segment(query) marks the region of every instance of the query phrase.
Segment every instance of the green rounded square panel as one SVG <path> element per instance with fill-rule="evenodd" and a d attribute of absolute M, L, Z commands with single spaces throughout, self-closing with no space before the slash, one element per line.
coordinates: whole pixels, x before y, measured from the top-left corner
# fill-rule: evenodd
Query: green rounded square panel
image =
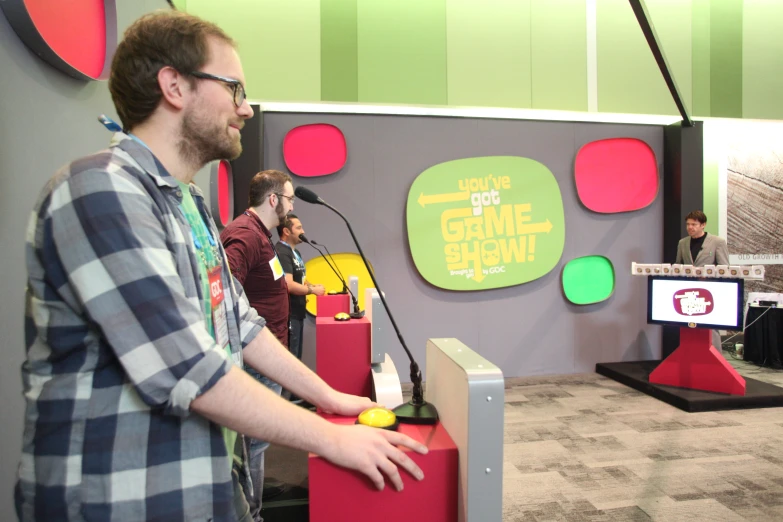
<path fill-rule="evenodd" d="M 601 256 L 586 256 L 570 260 L 564 268 L 562 274 L 562 283 L 565 296 L 572 303 L 579 305 L 585 305 L 597 303 L 606 300 L 612 295 L 615 284 L 615 275 L 613 265 L 608 258 Z"/>
<path fill-rule="evenodd" d="M 423 171 L 412 184 L 407 201 L 407 232 L 413 260 L 421 276 L 434 286 L 450 290 L 471 291 L 514 286 L 542 277 L 554 268 L 562 255 L 565 238 L 565 223 L 562 198 L 557 180 L 547 167 L 532 159 L 513 156 L 492 156 L 469 158 L 441 163 Z"/>

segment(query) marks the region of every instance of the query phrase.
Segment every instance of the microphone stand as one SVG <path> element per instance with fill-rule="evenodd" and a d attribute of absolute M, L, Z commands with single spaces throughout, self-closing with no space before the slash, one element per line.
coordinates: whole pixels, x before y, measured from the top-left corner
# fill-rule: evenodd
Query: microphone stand
<path fill-rule="evenodd" d="M 365 311 L 360 310 L 357 298 L 353 294 L 348 287 L 341 273 L 336 268 L 336 261 L 333 266 L 329 260 L 317 246 L 318 244 L 310 240 L 305 242 L 318 251 L 327 263 L 343 284 L 343 290 L 338 294 L 349 294 L 353 303 L 353 311 L 349 314 L 352 319 L 359 319 L 365 316 Z M 328 257 L 332 257 L 330 253 Z"/>
<path fill-rule="evenodd" d="M 418 365 L 414 359 L 402 336 L 385 299 L 384 294 L 379 286 L 348 220 L 333 206 L 318 198 L 317 202 L 327 207 L 340 216 L 345 223 L 376 289 L 380 297 L 382 303 L 400 342 L 410 361 L 410 377 L 413 385 L 412 398 L 409 402 L 401 405 L 393 410 L 396 416 L 402 423 L 427 425 L 435 424 L 439 418 L 435 406 L 425 401 L 423 396 L 422 375 Z"/>
<path fill-rule="evenodd" d="M 343 284 L 343 293 L 349 292 L 349 290 L 345 278 L 336 262 L 334 260 L 326 245 L 321 244 L 311 240 L 312 246 L 316 248 L 320 252 L 323 257 L 324 254 L 316 247 L 323 247 L 327 254 L 329 259 L 331 260 L 334 266 L 339 274 L 340 279 Z"/>

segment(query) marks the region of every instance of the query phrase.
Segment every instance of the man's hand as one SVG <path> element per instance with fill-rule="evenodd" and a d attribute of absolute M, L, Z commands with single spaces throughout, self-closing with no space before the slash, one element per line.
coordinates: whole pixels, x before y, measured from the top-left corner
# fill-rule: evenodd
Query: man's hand
<path fill-rule="evenodd" d="M 346 416 L 357 416 L 362 412 L 367 409 L 378 405 L 366 397 L 363 397 L 347 394 L 333 390 L 328 399 L 328 403 L 318 405 L 327 413 L 331 413 Z"/>
<path fill-rule="evenodd" d="M 399 465 L 419 481 L 425 478 L 420 467 L 401 450 L 396 445 L 404 446 L 424 455 L 429 451 L 426 446 L 401 433 L 359 425 L 334 425 L 335 429 L 333 440 L 327 446 L 322 456 L 334 464 L 361 472 L 367 476 L 380 491 L 384 488 L 385 481 L 383 475 L 387 476 L 397 491 L 403 490 L 403 483 L 398 469 Z"/>
<path fill-rule="evenodd" d="M 317 296 L 323 296 L 325 293 L 325 289 L 323 285 L 311 285 L 311 292 Z"/>

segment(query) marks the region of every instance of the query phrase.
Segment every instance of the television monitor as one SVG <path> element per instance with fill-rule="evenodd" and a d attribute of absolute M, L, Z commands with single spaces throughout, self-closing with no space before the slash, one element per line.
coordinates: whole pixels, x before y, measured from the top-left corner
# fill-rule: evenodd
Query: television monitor
<path fill-rule="evenodd" d="M 744 296 L 743 279 L 700 279 L 681 277 L 648 276 L 647 323 L 652 324 L 671 325 L 675 326 L 718 329 L 741 330 L 743 322 L 743 300 Z"/>

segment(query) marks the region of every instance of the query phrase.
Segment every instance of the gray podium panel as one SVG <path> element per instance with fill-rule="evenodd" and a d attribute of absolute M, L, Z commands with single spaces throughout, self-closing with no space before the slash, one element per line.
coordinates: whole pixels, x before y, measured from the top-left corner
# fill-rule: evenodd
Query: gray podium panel
<path fill-rule="evenodd" d="M 455 338 L 428 339 L 426 350 L 426 388 L 425 399 L 438 409 L 440 420 L 458 448 L 460 477 L 458 482 L 459 522 L 500 522 L 502 518 L 503 437 L 504 423 L 504 379 L 500 369 Z"/>

